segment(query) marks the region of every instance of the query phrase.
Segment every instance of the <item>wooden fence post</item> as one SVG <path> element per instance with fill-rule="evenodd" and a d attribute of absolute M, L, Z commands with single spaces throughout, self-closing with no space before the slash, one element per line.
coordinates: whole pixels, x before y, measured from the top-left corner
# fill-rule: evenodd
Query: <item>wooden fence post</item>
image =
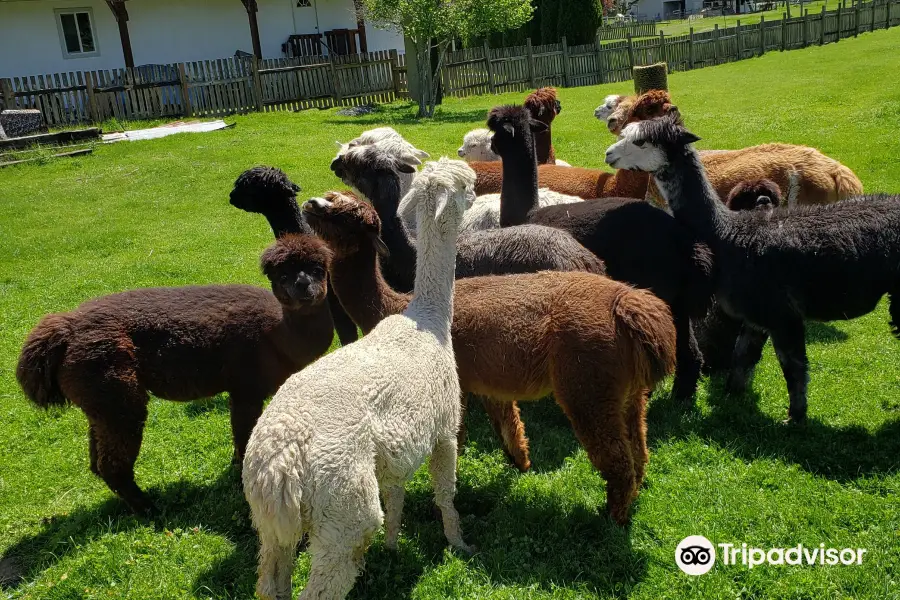
<path fill-rule="evenodd" d="M 629 32 L 627 35 L 627 49 L 629 61 L 629 67 L 631 70 L 635 66 L 634 55 L 633 40 L 632 36 Z"/>
<path fill-rule="evenodd" d="M 892 9 L 894 4 L 893 0 L 888 0 L 887 4 L 886 13 L 887 11 L 886 24 L 885 29 L 889 29 L 892 25 Z"/>
<path fill-rule="evenodd" d="M 719 65 L 719 29 L 718 24 L 715 24 L 713 34 L 714 61 L 714 65 Z"/>
<path fill-rule="evenodd" d="M 824 45 L 825 41 L 825 33 L 826 11 L 826 5 L 823 4 L 821 15 L 821 21 L 820 25 L 821 27 L 819 45 Z"/>
<path fill-rule="evenodd" d="M 189 117 L 193 115 L 192 102 L 190 96 L 189 84 L 184 63 L 178 63 L 178 72 L 182 95 L 183 111 L 185 117 Z"/>
<path fill-rule="evenodd" d="M 570 69 L 568 49 L 566 37 L 562 36 L 561 40 L 563 56 L 563 73 L 564 87 L 570 87 Z"/>
<path fill-rule="evenodd" d="M 526 39 L 527 68 L 530 85 L 531 89 L 536 87 L 534 63 L 533 48 L 531 39 L 530 37 Z M 599 55 L 598 57 L 598 69 L 599 67 Z"/>
<path fill-rule="evenodd" d="M 781 41 L 781 51 L 784 51 L 786 48 L 786 42 L 787 38 L 786 33 L 786 13 L 783 13 L 783 18 L 780 23 Z"/>
<path fill-rule="evenodd" d="M 399 97 L 401 81 L 400 80 L 400 76 L 399 57 L 396 49 L 391 49 L 389 53 L 391 64 L 392 81 L 395 97 Z"/>
<path fill-rule="evenodd" d="M 668 64 L 666 48 L 665 40 L 664 31 L 660 31 L 659 34 L 660 53 L 662 62 L 666 64 L 668 70 Z"/>
<path fill-rule="evenodd" d="M 842 13 L 842 6 L 839 2 L 837 9 L 837 37 L 836 41 L 840 41 L 843 36 L 843 29 L 842 24 L 843 26 Z"/>
<path fill-rule="evenodd" d="M 765 38 L 765 20 L 763 15 L 761 15 L 759 25 L 760 51 L 760 56 L 764 55 L 766 49 Z"/>
<path fill-rule="evenodd" d="M 689 66 L 692 71 L 695 65 L 694 56 L 694 31 L 693 27 L 689 27 Z"/>
<path fill-rule="evenodd" d="M 860 2 L 857 1 L 855 5 L 855 24 L 854 37 L 858 36 L 860 28 Z"/>
<path fill-rule="evenodd" d="M 90 72 L 84 72 L 84 76 L 88 101 L 88 113 L 92 122 L 97 123 L 101 122 L 99 107 L 95 92 L 93 79 Z"/>
<path fill-rule="evenodd" d="M 804 48 L 808 46 L 808 31 L 809 17 L 808 10 L 805 10 L 803 16 L 802 30 L 803 36 L 803 46 Z"/>
<path fill-rule="evenodd" d="M 262 90 L 259 58 L 254 55 L 251 59 L 251 73 L 254 101 L 255 106 L 257 111 L 262 112 L 264 108 L 264 104 Z"/>
<path fill-rule="evenodd" d="M 489 86 L 492 94 L 496 94 L 496 88 L 493 71 L 491 60 L 490 49 L 486 38 L 483 45 L 484 51 L 484 57 L 488 79 Z"/>
<path fill-rule="evenodd" d="M 14 110 L 16 107 L 15 98 L 13 94 L 12 81 L 10 78 L 0 79 L 0 92 L 2 92 L 4 103 L 6 109 Z"/>
<path fill-rule="evenodd" d="M 874 32 L 876 23 L 876 1 L 874 0 L 869 4 L 870 16 L 870 31 Z"/>
<path fill-rule="evenodd" d="M 740 20 L 737 20 L 736 27 L 736 50 L 737 56 L 736 60 L 742 60 L 743 56 L 743 49 L 742 40 L 741 27 Z"/>
<path fill-rule="evenodd" d="M 331 52 L 328 56 L 330 76 L 332 82 L 333 92 L 333 97 L 335 105 L 340 105 L 342 101 L 342 97 L 340 88 L 340 84 L 337 76 L 337 72 L 335 68 L 334 56 Z M 431 92 L 429 89 L 429 95 Z"/>
<path fill-rule="evenodd" d="M 595 39 L 596 55 L 597 69 L 598 83 L 604 83 L 603 55 L 601 40 L 601 36 L 598 29 Z M 531 87 L 534 87 L 533 83 Z"/>

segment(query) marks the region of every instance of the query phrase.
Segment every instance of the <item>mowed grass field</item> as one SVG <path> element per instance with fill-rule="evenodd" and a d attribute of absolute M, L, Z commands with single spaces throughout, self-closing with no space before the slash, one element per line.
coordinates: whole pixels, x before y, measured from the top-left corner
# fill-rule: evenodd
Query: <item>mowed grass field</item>
<path fill-rule="evenodd" d="M 471 559 L 448 551 L 439 523 L 431 517 L 430 481 L 424 468 L 409 485 L 399 552 L 386 551 L 380 534 L 368 552 L 367 567 L 352 593 L 352 598 L 478 598 L 791 599 L 900 598 L 900 343 L 890 336 L 885 302 L 873 313 L 856 321 L 808 325 L 810 369 L 809 422 L 805 427 L 782 426 L 789 398 L 775 358 L 769 346 L 748 396 L 726 397 L 721 380 L 703 380 L 694 409 L 686 410 L 667 401 L 670 382 L 654 393 L 649 412 L 650 465 L 629 529 L 616 528 L 605 515 L 605 485 L 574 438 L 564 416 L 551 400 L 524 406 L 523 415 L 532 446 L 533 472 L 521 475 L 508 465 L 480 407 L 468 415 L 470 438 L 459 464 L 458 503 L 467 540 L 480 548 Z M 187 404 L 153 400 L 137 470 L 138 483 L 152 494 L 161 511 L 152 519 L 133 517 L 88 468 L 86 419 L 77 408 L 38 412 L 21 393 L 13 376 L 19 349 L 28 332 L 46 312 L 69 310 L 90 297 L 145 286 L 242 282 L 265 285 L 256 261 L 272 236 L 263 218 L 230 208 L 227 196 L 238 173 L 257 164 L 278 165 L 303 186 L 302 198 L 341 186 L 328 169 L 336 145 L 375 125 L 391 125 L 432 156 L 453 155 L 467 129 L 482 125 L 487 110 L 496 103 L 521 102 L 523 94 L 448 100 L 433 121 L 417 122 L 410 104 L 398 104 L 362 118 L 339 117 L 332 111 L 248 115 L 228 131 L 98 147 L 92 157 L 0 169 L 0 598 L 250 598 L 255 585 L 256 541 L 232 457 L 226 399 Z M 856 170 L 868 191 L 900 192 L 900 29 L 834 44 L 670 76 L 671 91 L 702 148 L 736 148 L 772 141 L 813 145 Z M 695 534 L 718 542 L 766 548 L 796 546 L 868 549 L 861 566 L 722 566 L 694 578 L 678 571 L 673 554 L 680 539 Z M 591 113 L 607 93 L 629 93 L 631 83 L 560 90 L 563 112 L 552 127 L 558 156 L 576 165 L 599 167 L 611 137 Z M 300 553 L 294 574 L 295 592 L 305 585 L 310 559 Z"/>

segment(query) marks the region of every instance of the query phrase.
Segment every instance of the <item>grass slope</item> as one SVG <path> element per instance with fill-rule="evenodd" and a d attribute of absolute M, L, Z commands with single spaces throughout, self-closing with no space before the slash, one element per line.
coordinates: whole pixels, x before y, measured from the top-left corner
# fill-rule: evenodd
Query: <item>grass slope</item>
<path fill-rule="evenodd" d="M 617 529 L 595 509 L 605 505 L 604 482 L 589 464 L 559 410 L 549 401 L 526 406 L 523 414 L 533 446 L 534 472 L 521 476 L 509 468 L 480 410 L 470 415 L 470 439 L 460 465 L 458 501 L 467 538 L 481 550 L 469 560 L 447 551 L 439 524 L 430 517 L 430 488 L 424 469 L 410 485 L 399 554 L 389 553 L 376 538 L 353 598 L 723 598 L 894 598 L 900 596 L 900 474 L 900 345 L 890 338 L 884 303 L 871 315 L 851 322 L 809 326 L 811 373 L 809 424 L 801 430 L 780 426 L 788 405 L 785 385 L 769 347 L 747 399 L 724 397 L 720 381 L 703 381 L 696 410 L 684 412 L 666 401 L 666 388 L 656 393 L 648 415 L 652 458 L 630 530 Z M 231 451 L 226 400 L 219 398 L 196 405 L 154 401 L 137 470 L 139 484 L 153 493 L 164 512 L 152 521 L 133 518 L 88 469 L 86 422 L 79 409 L 41 413 L 30 406 L 14 382 L 14 366 L 22 340 L 43 314 L 72 308 L 89 297 L 142 286 L 221 282 L 263 283 L 256 259 L 271 237 L 264 220 L 230 208 L 226 198 L 236 174 L 258 163 L 281 165 L 311 196 L 340 185 L 327 169 L 337 140 L 346 140 L 369 126 L 390 124 L 434 156 L 454 153 L 465 131 L 482 124 L 486 111 L 496 103 L 521 101 L 521 94 L 447 101 L 434 121 L 416 122 L 411 105 L 392 105 L 369 117 L 354 119 L 316 111 L 236 116 L 237 127 L 228 131 L 98 147 L 93 157 L 0 170 L 0 506 L 0 598 L 248 598 L 254 593 L 256 544 L 237 476 L 229 467 Z M 900 29 L 824 46 L 670 76 L 677 102 L 705 148 L 735 148 L 773 140 L 813 145 L 855 169 L 868 190 L 900 193 L 900 52 Z M 695 579 L 682 574 L 672 561 L 676 544 L 689 534 L 760 547 L 803 545 L 868 548 L 862 567 L 723 567 Z M 562 90 L 563 111 L 553 128 L 558 155 L 576 165 L 599 166 L 611 138 L 590 114 L 607 93 L 628 93 L 631 83 Z M 310 561 L 301 553 L 294 575 L 297 590 L 304 584 Z"/>

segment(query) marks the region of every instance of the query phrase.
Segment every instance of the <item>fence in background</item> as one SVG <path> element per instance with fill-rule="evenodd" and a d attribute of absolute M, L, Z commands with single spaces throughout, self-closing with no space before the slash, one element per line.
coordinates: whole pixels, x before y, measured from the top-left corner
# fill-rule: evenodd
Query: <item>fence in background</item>
<path fill-rule="evenodd" d="M 458 96 L 519 91 L 546 85 L 566 87 L 625 81 L 631 79 L 633 66 L 666 61 L 669 71 L 682 71 L 755 57 L 772 50 L 781 51 L 834 42 L 866 32 L 900 25 L 900 0 L 875 0 L 849 7 L 791 18 L 773 21 L 761 20 L 758 24 L 719 28 L 717 24 L 713 30 L 676 36 L 657 35 L 636 39 L 634 35 L 627 35 L 625 40 L 607 42 L 600 31 L 594 43 L 568 47 L 565 37 L 559 44 L 532 46 L 529 39 L 524 46 L 490 49 L 487 45 L 450 52 L 441 75 L 445 93 Z"/>
<path fill-rule="evenodd" d="M 0 108 L 39 108 L 50 126 L 102 121 L 113 117 L 122 120 L 201 116 L 220 116 L 257 111 L 293 110 L 391 101 L 408 95 L 406 57 L 393 51 L 341 56 L 319 56 L 262 60 L 239 58 L 105 71 L 78 72 L 0 79 Z M 743 25 L 675 36 L 655 35 L 638 39 L 629 34 L 626 40 L 606 42 L 600 32 L 593 43 L 568 47 L 565 38 L 558 44 L 496 48 L 485 45 L 449 53 L 441 73 L 444 94 L 459 96 L 517 91 L 548 85 L 570 87 L 630 80 L 633 66 L 665 61 L 670 71 L 682 71 L 760 56 L 771 49 L 781 51 L 834 42 L 866 32 L 900 25 L 900 0 L 878 0 L 794 18 Z"/>
<path fill-rule="evenodd" d="M 406 95 L 405 57 L 393 50 L 372 53 L 337 56 L 311 56 L 281 59 L 230 58 L 226 59 L 101 71 L 77 72 L 0 79 L 0 108 L 17 109 L 32 108 L 41 109 L 48 126 L 56 126 L 101 121 L 111 118 L 131 120 L 178 117 L 210 117 L 257 111 L 296 110 L 315 107 L 348 106 L 379 102 L 389 102 Z"/>

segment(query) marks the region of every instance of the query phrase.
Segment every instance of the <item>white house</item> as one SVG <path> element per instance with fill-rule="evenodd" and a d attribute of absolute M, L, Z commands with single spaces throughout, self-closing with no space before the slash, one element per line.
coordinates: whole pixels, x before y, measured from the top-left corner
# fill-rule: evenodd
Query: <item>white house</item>
<path fill-rule="evenodd" d="M 704 4 L 703 0 L 640 0 L 631 6 L 629 12 L 641 19 L 645 19 L 654 20 L 671 18 L 675 14 L 693 14 L 697 13 L 702 9 Z"/>
<path fill-rule="evenodd" d="M 95 70 L 211 59 L 227 58 L 239 51 L 257 54 L 264 58 L 280 58 L 291 52 L 298 54 L 323 54 L 396 49 L 403 53 L 403 39 L 399 32 L 376 29 L 358 17 L 352 0 L 0 0 L 0 78 L 60 72 Z"/>

